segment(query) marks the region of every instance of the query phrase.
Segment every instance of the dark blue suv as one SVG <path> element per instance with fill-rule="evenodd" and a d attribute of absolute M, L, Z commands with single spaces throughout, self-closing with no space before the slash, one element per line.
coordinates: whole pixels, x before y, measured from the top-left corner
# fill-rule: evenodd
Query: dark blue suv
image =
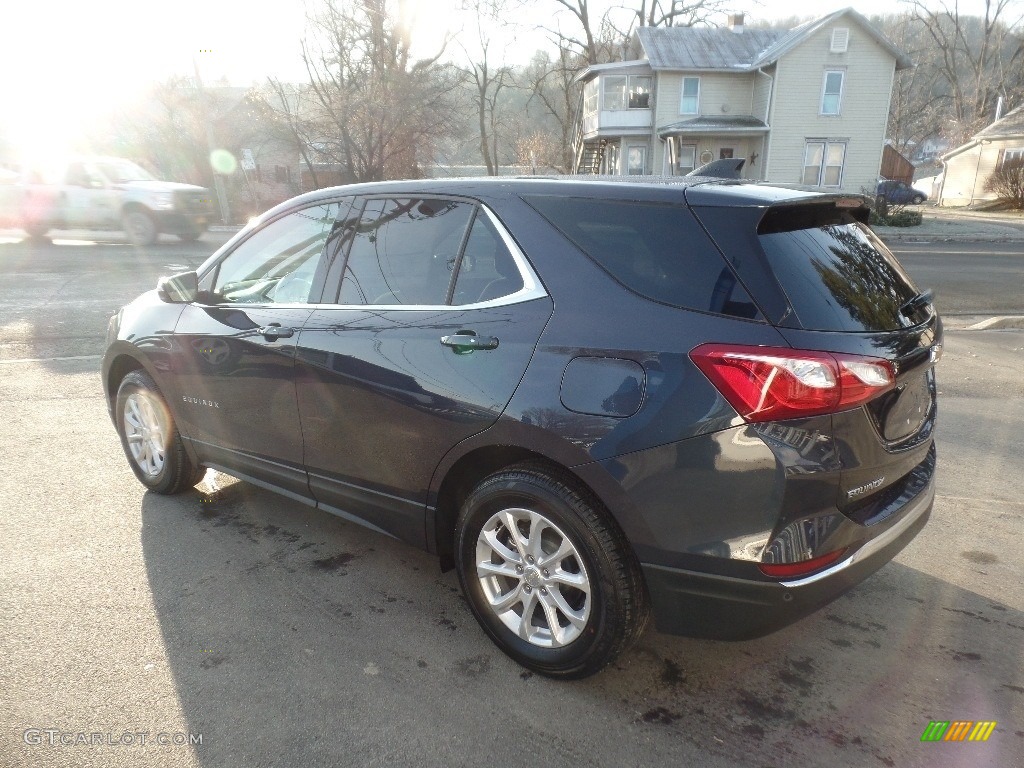
<path fill-rule="evenodd" d="M 902 181 L 890 180 L 883 180 L 878 183 L 876 193 L 879 197 L 884 196 L 887 202 L 893 204 L 921 204 L 929 198 L 925 193 Z"/>
<path fill-rule="evenodd" d="M 941 352 L 941 323 L 929 301 L 865 224 L 869 209 L 862 198 L 703 179 L 654 183 L 602 180 L 488 179 L 380 183 L 320 190 L 279 205 L 237 235 L 195 271 L 168 278 L 111 318 L 102 375 L 111 414 L 133 471 L 157 494 L 189 491 L 211 467 L 435 552 L 443 567 L 454 567 L 481 627 L 505 652 L 530 669 L 556 677 L 583 677 L 604 667 L 642 633 L 651 614 L 659 630 L 713 638 L 754 638 L 818 609 L 886 563 L 922 529 L 932 509 L 936 404 L 934 365 Z"/>

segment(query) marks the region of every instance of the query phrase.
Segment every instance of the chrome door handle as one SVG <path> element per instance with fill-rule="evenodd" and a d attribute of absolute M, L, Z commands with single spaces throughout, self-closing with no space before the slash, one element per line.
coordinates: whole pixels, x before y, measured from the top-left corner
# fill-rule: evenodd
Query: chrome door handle
<path fill-rule="evenodd" d="M 444 336 L 440 339 L 441 344 L 452 348 L 458 354 L 465 354 L 470 353 L 475 350 L 492 350 L 497 348 L 499 344 L 499 340 L 495 337 L 479 336 L 473 333 L 462 332 L 457 334 Z"/>
<path fill-rule="evenodd" d="M 259 333 L 268 341 L 274 341 L 283 338 L 289 338 L 294 336 L 294 329 L 290 328 L 282 327 L 278 324 L 272 323 L 267 326 L 259 329 Z"/>

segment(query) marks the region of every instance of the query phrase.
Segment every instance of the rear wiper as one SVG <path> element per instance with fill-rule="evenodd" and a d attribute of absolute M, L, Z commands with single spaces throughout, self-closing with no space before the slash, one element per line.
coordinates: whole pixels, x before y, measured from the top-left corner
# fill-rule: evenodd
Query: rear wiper
<path fill-rule="evenodd" d="M 933 301 L 933 289 L 928 289 L 911 298 L 900 306 L 899 311 L 903 316 L 908 316 L 916 310 L 932 303 Z"/>

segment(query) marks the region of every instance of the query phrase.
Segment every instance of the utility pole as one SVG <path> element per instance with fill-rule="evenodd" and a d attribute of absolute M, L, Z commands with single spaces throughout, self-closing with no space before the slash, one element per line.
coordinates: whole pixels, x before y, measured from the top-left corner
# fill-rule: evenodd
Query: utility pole
<path fill-rule="evenodd" d="M 209 120 L 208 104 L 197 60 L 193 55 L 193 62 L 197 88 L 199 93 L 202 118 L 206 134 L 208 159 L 216 148 L 212 126 Z M 226 225 L 230 222 L 230 211 L 226 192 L 222 175 L 213 167 L 214 177 L 214 184 L 220 210 L 222 223 Z"/>

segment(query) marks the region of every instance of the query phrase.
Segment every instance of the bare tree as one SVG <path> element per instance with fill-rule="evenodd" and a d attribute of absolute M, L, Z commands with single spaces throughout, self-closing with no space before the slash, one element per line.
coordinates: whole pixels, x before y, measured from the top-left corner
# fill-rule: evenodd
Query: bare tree
<path fill-rule="evenodd" d="M 462 8 L 472 11 L 476 20 L 476 46 L 473 51 L 461 44 L 468 64 L 463 70 L 473 86 L 473 102 L 476 108 L 480 151 L 488 175 L 498 175 L 500 162 L 498 150 L 501 116 L 502 91 L 513 84 L 513 69 L 505 64 L 495 64 L 490 55 L 492 48 L 491 38 L 485 28 L 498 23 L 510 5 L 504 0 L 467 0 Z"/>
<path fill-rule="evenodd" d="M 1007 201 L 1012 208 L 1024 209 L 1024 158 L 1019 157 L 1002 161 L 986 182 L 986 190 L 994 192 L 1003 200 Z"/>
<path fill-rule="evenodd" d="M 912 0 L 913 22 L 920 27 L 928 47 L 920 49 L 925 55 L 919 64 L 928 80 L 934 74 L 929 91 L 944 118 L 942 133 L 955 144 L 961 143 L 993 119 L 996 101 L 1000 95 L 1014 103 L 1024 92 L 1024 57 L 1020 35 L 1011 30 L 1020 23 L 1020 0 L 984 0 L 984 16 L 961 15 L 958 0 Z"/>
<path fill-rule="evenodd" d="M 320 143 L 322 155 L 344 166 L 356 181 L 370 181 L 419 175 L 421 156 L 429 152 L 434 140 L 456 131 L 451 92 L 460 79 L 455 68 L 438 63 L 444 48 L 430 58 L 415 60 L 410 52 L 412 21 L 406 0 L 321 0 L 319 7 L 308 15 L 308 33 L 301 48 L 316 105 L 315 116 L 325 137 Z"/>
<path fill-rule="evenodd" d="M 276 78 L 268 78 L 267 84 L 258 94 L 270 117 L 269 122 L 279 138 L 288 142 L 295 148 L 309 173 L 313 188 L 320 188 L 313 155 L 313 146 L 316 140 L 316 124 L 309 118 L 308 87 L 286 84 Z"/>

